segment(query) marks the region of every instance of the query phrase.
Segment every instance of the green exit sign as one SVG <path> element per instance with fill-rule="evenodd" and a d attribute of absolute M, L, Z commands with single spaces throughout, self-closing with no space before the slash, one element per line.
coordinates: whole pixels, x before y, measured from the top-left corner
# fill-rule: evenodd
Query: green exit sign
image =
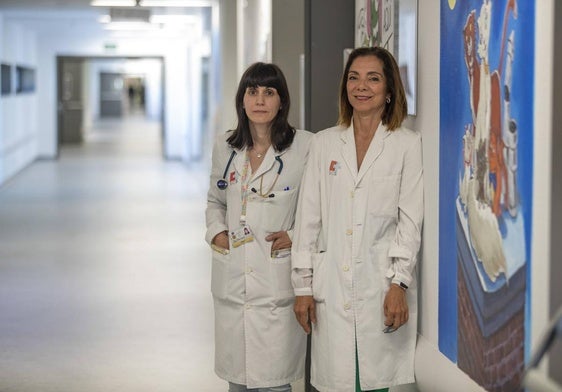
<path fill-rule="evenodd" d="M 104 46 L 105 50 L 109 50 L 113 51 L 117 49 L 117 44 L 113 43 L 105 43 Z"/>

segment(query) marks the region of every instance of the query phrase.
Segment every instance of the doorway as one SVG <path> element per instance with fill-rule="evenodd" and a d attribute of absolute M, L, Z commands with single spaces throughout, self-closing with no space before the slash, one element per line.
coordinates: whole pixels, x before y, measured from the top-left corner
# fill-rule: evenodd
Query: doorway
<path fill-rule="evenodd" d="M 137 123 L 157 123 L 160 138 L 159 143 L 162 156 L 165 156 L 164 149 L 166 134 L 164 115 L 164 61 L 162 57 L 141 57 L 137 58 L 115 57 L 79 57 L 59 56 L 57 59 L 58 111 L 57 115 L 58 121 L 57 127 L 58 137 L 57 155 L 59 155 L 61 146 L 87 143 L 93 129 L 99 129 L 99 123 L 109 119 L 116 130 L 120 121 L 129 124 L 133 116 Z"/>

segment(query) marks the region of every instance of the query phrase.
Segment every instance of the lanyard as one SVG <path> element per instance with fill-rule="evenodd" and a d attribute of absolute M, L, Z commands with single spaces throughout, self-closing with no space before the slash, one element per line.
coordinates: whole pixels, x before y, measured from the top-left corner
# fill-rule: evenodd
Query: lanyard
<path fill-rule="evenodd" d="M 240 225 L 243 226 L 246 224 L 246 218 L 248 195 L 248 190 L 250 179 L 248 174 L 249 170 L 250 162 L 249 157 L 249 153 L 246 149 L 245 157 L 245 161 L 242 172 L 241 183 L 241 208 Z"/>

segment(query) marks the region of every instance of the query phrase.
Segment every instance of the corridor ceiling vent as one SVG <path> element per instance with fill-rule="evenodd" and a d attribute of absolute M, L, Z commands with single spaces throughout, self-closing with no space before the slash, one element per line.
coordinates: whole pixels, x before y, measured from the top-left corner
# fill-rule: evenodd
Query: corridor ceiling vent
<path fill-rule="evenodd" d="M 143 22 L 148 23 L 150 20 L 151 13 L 150 9 L 144 8 L 121 8 L 111 7 L 109 13 L 111 22 Z"/>
<path fill-rule="evenodd" d="M 149 33 L 176 34 L 186 33 L 197 27 L 201 19 L 197 9 L 212 7 L 217 4 L 217 0 L 92 0 L 89 5 L 97 7 L 107 7 L 107 13 L 99 16 L 97 21 L 104 25 L 105 30 L 124 32 L 134 32 L 145 31 Z"/>

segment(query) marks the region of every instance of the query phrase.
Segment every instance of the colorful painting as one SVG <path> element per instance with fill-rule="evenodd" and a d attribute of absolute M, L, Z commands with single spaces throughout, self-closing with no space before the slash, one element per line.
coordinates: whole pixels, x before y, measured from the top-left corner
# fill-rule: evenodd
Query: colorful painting
<path fill-rule="evenodd" d="M 518 0 L 441 0 L 440 124 L 439 349 L 440 351 L 487 391 L 514 391 L 522 378 L 525 360 L 529 353 L 530 319 L 530 277 L 533 138 L 534 2 Z"/>
<path fill-rule="evenodd" d="M 355 41 L 356 47 L 361 47 L 380 46 L 394 53 L 395 30 L 395 11 L 394 0 L 356 0 L 356 36 Z"/>

